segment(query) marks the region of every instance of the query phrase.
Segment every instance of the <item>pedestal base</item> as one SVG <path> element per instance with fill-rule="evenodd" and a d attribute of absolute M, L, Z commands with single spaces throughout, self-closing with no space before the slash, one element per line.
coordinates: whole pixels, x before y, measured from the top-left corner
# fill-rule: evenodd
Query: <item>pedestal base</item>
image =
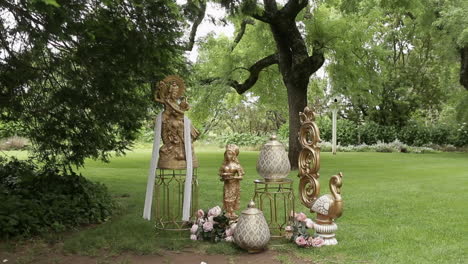
<path fill-rule="evenodd" d="M 155 184 L 155 193 L 153 203 L 153 212 L 155 212 L 156 229 L 172 230 L 176 231 L 181 230 L 187 230 L 191 228 L 191 222 L 189 221 L 182 221 L 182 216 L 184 196 L 184 188 L 185 184 L 186 170 L 172 170 L 158 169 Z M 190 215 L 191 215 L 191 221 L 195 220 L 195 214 L 198 207 L 198 191 L 197 170 L 194 168 L 192 179 L 192 191 Z"/>
<path fill-rule="evenodd" d="M 335 245 L 339 243 L 335 237 L 335 233 L 338 229 L 336 224 L 335 223 L 329 224 L 320 224 L 314 223 L 314 226 L 315 234 L 320 237 L 325 241 L 324 245 Z"/>
<path fill-rule="evenodd" d="M 283 179 L 280 181 L 267 181 L 263 179 L 254 180 L 255 186 L 254 195 L 253 199 L 258 207 L 264 214 L 270 230 L 271 238 L 282 238 L 285 234 L 285 228 L 293 223 L 294 201 L 294 193 L 292 185 L 293 181 L 290 179 Z"/>

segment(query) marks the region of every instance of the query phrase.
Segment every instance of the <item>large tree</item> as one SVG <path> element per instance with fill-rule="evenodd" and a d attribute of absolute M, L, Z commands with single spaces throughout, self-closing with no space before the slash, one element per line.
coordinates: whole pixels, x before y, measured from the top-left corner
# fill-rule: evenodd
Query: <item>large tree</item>
<path fill-rule="evenodd" d="M 149 109 L 153 108 L 150 82 L 162 79 L 166 74 L 174 74 L 184 68 L 185 62 L 182 56 L 183 47 L 189 46 L 180 42 L 182 19 L 179 7 L 171 0 L 154 1 L 138 0 L 123 1 L 69 0 L 18 1 L 8 0 L 0 2 L 0 122 L 19 121 L 33 143 L 33 150 L 39 160 L 67 165 L 71 164 L 82 165 L 86 157 L 106 159 L 113 151 L 123 153 L 136 138 Z"/>
<path fill-rule="evenodd" d="M 269 0 L 264 0 L 262 4 L 257 4 L 257 1 L 246 0 L 248 1 L 220 1 L 224 6 L 237 16 L 249 16 L 258 22 L 267 24 L 271 32 L 274 42 L 275 47 L 274 52 L 258 60 L 245 69 L 248 73 L 247 77 L 242 81 L 234 79 L 227 80 L 227 83 L 235 89 L 237 93 L 242 94 L 249 90 L 257 83 L 260 73 L 269 66 L 277 65 L 282 78 L 283 83 L 287 91 L 287 96 L 289 111 L 289 157 L 292 167 L 297 167 L 298 155 L 301 148 L 297 136 L 300 125 L 299 114 L 304 109 L 307 104 L 307 89 L 311 75 L 319 69 L 323 64 L 325 60 L 324 55 L 324 51 L 320 42 L 316 41 L 308 43 L 304 34 L 300 29 L 297 19 L 302 10 L 310 16 L 310 10 L 309 1 L 305 0 L 289 0 L 284 5 L 280 5 L 277 1 Z M 249 20 L 245 19 L 240 24 L 240 30 L 234 41 L 233 49 L 241 40 L 247 25 L 252 24 Z"/>

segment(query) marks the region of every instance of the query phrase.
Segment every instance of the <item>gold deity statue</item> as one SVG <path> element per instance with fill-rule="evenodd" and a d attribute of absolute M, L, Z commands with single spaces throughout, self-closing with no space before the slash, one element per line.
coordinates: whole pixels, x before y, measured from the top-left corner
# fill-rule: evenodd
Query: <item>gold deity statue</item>
<path fill-rule="evenodd" d="M 186 99 L 183 95 L 185 91 L 185 85 L 183 80 L 177 76 L 171 75 L 158 83 L 155 95 L 155 101 L 162 103 L 164 106 L 164 110 L 162 114 L 162 127 L 161 134 L 163 145 L 160 149 L 159 155 L 158 168 L 165 169 L 186 169 L 185 141 L 184 140 L 184 112 L 190 109 Z M 191 140 L 196 140 L 199 134 L 199 133 L 193 126 L 190 128 Z M 198 161 L 193 151 L 193 144 L 192 146 L 193 168 L 198 168 Z"/>
<path fill-rule="evenodd" d="M 226 150 L 224 154 L 224 160 L 219 170 L 220 181 L 224 181 L 223 204 L 225 211 L 226 209 L 227 216 L 231 219 L 236 219 L 239 217 L 235 214 L 235 210 L 239 210 L 240 196 L 240 181 L 245 173 L 239 162 L 237 157 L 239 154 L 239 146 L 232 144 L 226 145 Z"/>

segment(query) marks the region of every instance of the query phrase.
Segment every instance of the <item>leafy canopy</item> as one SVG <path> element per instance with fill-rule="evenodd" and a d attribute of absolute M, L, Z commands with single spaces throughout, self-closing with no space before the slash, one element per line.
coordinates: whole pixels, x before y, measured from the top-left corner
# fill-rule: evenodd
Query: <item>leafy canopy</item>
<path fill-rule="evenodd" d="M 155 1 L 137 0 L 124 1 L 70 0 L 17 1 L 8 0 L 0 2 L 0 122 L 19 121 L 33 143 L 35 156 L 40 160 L 53 163 L 82 165 L 86 157 L 106 159 L 111 151 L 123 153 L 137 136 L 139 128 L 153 106 L 149 83 L 184 68 L 178 41 L 180 37 L 179 29 L 182 25 L 178 7 L 172 0 Z"/>

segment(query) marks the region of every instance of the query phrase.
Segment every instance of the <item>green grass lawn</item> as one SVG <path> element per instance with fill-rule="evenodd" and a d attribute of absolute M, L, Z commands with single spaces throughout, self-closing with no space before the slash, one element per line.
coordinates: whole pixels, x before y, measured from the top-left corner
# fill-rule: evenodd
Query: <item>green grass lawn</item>
<path fill-rule="evenodd" d="M 343 216 L 337 220 L 338 227 L 337 236 L 340 245 L 315 249 L 301 249 L 281 239 L 273 240 L 270 245 L 271 249 L 309 259 L 322 263 L 350 263 L 354 262 L 377 263 L 468 263 L 468 154 L 452 153 L 423 154 L 385 153 L 339 153 L 335 157 L 328 153 L 321 153 L 321 178 L 322 193 L 328 193 L 328 180 L 331 175 L 341 171 L 344 175 L 342 191 L 345 204 Z M 81 171 L 88 178 L 106 184 L 120 205 L 119 213 L 106 223 L 61 236 L 64 252 L 93 255 L 132 252 L 138 254 L 156 254 L 165 250 L 176 250 L 189 249 L 210 253 L 238 254 L 238 249 L 227 243 L 212 244 L 203 242 L 193 242 L 188 239 L 188 232 L 172 232 L 156 231 L 153 223 L 142 219 L 146 182 L 151 150 L 138 150 L 123 157 L 114 158 L 107 164 L 89 160 Z M 206 208 L 222 204 L 222 183 L 218 179 L 217 171 L 223 159 L 223 150 L 197 151 L 200 164 L 199 172 L 200 207 Z M 242 191 L 241 208 L 244 208 L 253 195 L 253 180 L 258 178 L 255 168 L 258 152 L 241 150 L 240 161 L 247 173 L 241 184 Z M 305 207 L 296 199 L 296 211 L 302 211 L 313 217 Z M 295 171 L 290 174 L 297 192 L 298 179 Z"/>

